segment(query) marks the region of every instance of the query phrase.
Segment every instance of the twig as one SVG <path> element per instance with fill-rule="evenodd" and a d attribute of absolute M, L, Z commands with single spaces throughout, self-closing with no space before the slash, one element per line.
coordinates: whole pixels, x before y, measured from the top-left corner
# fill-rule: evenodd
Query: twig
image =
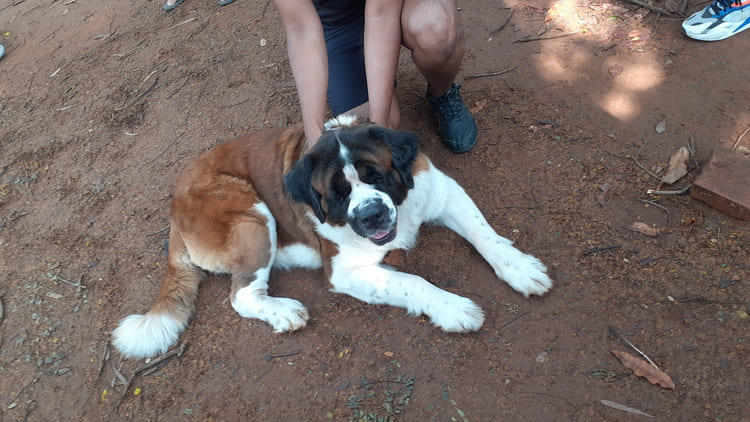
<path fill-rule="evenodd" d="M 53 275 L 52 278 L 53 280 L 61 282 L 70 285 L 79 289 L 83 288 L 87 288 L 88 287 L 82 285 L 80 278 L 78 283 L 74 283 L 56 275 Z"/>
<path fill-rule="evenodd" d="M 581 140 L 589 140 L 594 138 L 590 136 L 584 136 L 582 137 L 577 137 L 566 140 L 566 142 L 573 142 Z"/>
<path fill-rule="evenodd" d="M 665 191 L 648 189 L 646 192 L 647 194 L 656 195 L 682 195 L 687 193 L 690 189 L 692 185 L 687 186 L 678 190 Z"/>
<path fill-rule="evenodd" d="M 617 332 L 613 326 L 609 325 L 606 327 L 611 335 L 618 338 L 628 346 L 639 354 L 655 368 L 658 370 L 660 370 L 658 366 L 643 352 L 640 350 L 632 343 L 624 337 L 618 332 Z"/>
<path fill-rule="evenodd" d="M 236 106 L 244 103 L 250 100 L 250 98 L 247 98 L 247 99 L 237 102 L 226 105 L 221 105 L 218 107 L 226 108 Z"/>
<path fill-rule="evenodd" d="M 687 146 L 689 153 L 694 165 L 695 165 L 697 170 L 700 171 L 701 167 L 696 157 L 695 139 L 691 134 L 688 139 Z"/>
<path fill-rule="evenodd" d="M 153 88 L 156 84 L 158 80 L 158 77 L 156 77 L 148 88 L 137 95 L 130 101 L 126 104 L 120 108 L 116 108 L 115 111 L 121 111 L 133 104 L 141 98 Z"/>
<path fill-rule="evenodd" d="M 670 16 L 674 16 L 670 12 L 664 9 L 646 3 L 639 0 L 627 0 L 633 3 L 642 7 L 644 7 L 656 12 L 666 15 Z"/>
<path fill-rule="evenodd" d="M 685 12 L 689 2 L 689 0 L 682 0 L 679 10 L 680 14 L 683 15 L 684 15 Z"/>
<path fill-rule="evenodd" d="M 675 298 L 676 302 L 687 303 L 700 303 L 707 304 L 730 305 L 746 305 L 750 304 L 750 301 L 718 301 L 709 299 L 701 298 L 689 298 L 683 299 Z"/>
<path fill-rule="evenodd" d="M 562 22 L 562 18 L 558 16 L 558 17 L 550 22 L 541 29 L 535 35 L 540 36 L 546 33 L 552 28 L 556 26 L 561 22 Z"/>
<path fill-rule="evenodd" d="M 646 173 L 661 182 L 662 178 L 657 175 L 646 168 L 638 161 L 638 157 L 641 151 L 647 142 L 645 140 L 639 149 L 639 151 L 631 158 L 633 162 Z M 677 185 L 669 183 L 671 185 L 676 187 L 680 190 L 676 191 L 659 191 L 649 189 L 647 192 L 648 194 L 684 194 L 690 189 L 690 185 L 683 188 Z M 659 192 L 664 192 L 660 193 Z"/>
<path fill-rule="evenodd" d="M 168 30 L 170 30 L 185 24 L 189 23 L 198 19 L 197 17 L 193 17 L 186 20 L 176 24 L 168 28 Z"/>
<path fill-rule="evenodd" d="M 514 9 L 512 7 L 509 14 L 508 15 L 498 28 L 490 32 L 490 36 L 494 36 L 496 33 L 500 31 L 506 27 L 514 13 Z"/>
<path fill-rule="evenodd" d="M 669 210 L 666 207 L 655 202 L 650 200 L 636 198 L 637 201 L 643 202 L 661 209 L 667 213 L 668 217 L 668 227 L 671 227 L 671 214 Z"/>
<path fill-rule="evenodd" d="M 124 375 L 118 370 L 114 362 L 112 362 L 112 367 L 115 375 L 123 385 L 129 385 L 130 381 L 126 379 Z"/>
<path fill-rule="evenodd" d="M 302 351 L 292 351 L 294 352 L 290 352 L 278 354 L 268 354 L 264 356 L 264 360 L 267 362 L 271 362 L 273 359 L 278 358 L 292 356 L 299 354 Z"/>
<path fill-rule="evenodd" d="M 579 33 L 581 31 L 575 31 L 555 35 L 543 36 L 528 36 L 513 42 L 524 42 L 537 41 L 553 39 L 570 36 L 574 35 Z"/>
<path fill-rule="evenodd" d="M 500 75 L 514 71 L 517 67 L 518 66 L 514 66 L 514 67 L 500 71 L 482 74 L 465 76 L 464 79 L 474 79 L 486 77 L 496 76 Z"/>
<path fill-rule="evenodd" d="M 619 403 L 607 400 L 599 400 L 602 404 L 611 408 L 638 415 L 647 417 L 654 418 L 654 416 L 643 412 L 637 409 L 626 406 Z"/>
<path fill-rule="evenodd" d="M 136 369 L 133 374 L 125 383 L 125 387 L 120 397 L 115 405 L 114 409 L 117 410 L 120 404 L 126 395 L 135 377 L 141 373 L 157 365 L 163 361 L 171 358 L 174 356 L 181 357 L 186 348 L 187 344 L 183 343 L 178 347 L 169 351 Z M 114 372 L 117 376 L 118 371 Z"/>
<path fill-rule="evenodd" d="M 526 312 L 521 314 L 520 314 L 508 321 L 503 324 L 500 328 L 501 329 L 507 328 L 509 326 L 513 323 L 529 314 Z"/>
<path fill-rule="evenodd" d="M 168 226 L 163 228 L 162 228 L 153 232 L 147 234 L 147 236 L 151 236 L 159 234 L 165 231 L 169 230 L 170 227 Z"/>
<path fill-rule="evenodd" d="M 619 249 L 623 246 L 619 245 L 612 245 L 610 246 L 593 248 L 583 252 L 583 256 L 586 256 L 599 252 L 607 251 L 617 249 Z"/>
<path fill-rule="evenodd" d="M 739 136 L 733 145 L 731 149 L 734 151 L 737 147 L 742 138 L 743 138 L 748 131 L 750 131 L 750 126 L 744 130 L 740 136 L 739 134 Z"/>
<path fill-rule="evenodd" d="M 97 377 L 101 375 L 102 372 L 105 365 L 105 363 L 109 358 L 110 356 L 109 343 L 108 341 L 105 346 L 105 349 L 103 353 L 102 358 L 99 369 L 97 375 Z"/>

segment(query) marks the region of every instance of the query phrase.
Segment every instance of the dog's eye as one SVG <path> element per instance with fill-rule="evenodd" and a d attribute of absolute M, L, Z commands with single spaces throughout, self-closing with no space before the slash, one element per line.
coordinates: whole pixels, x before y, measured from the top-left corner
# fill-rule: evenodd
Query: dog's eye
<path fill-rule="evenodd" d="M 361 179 L 364 182 L 370 184 L 375 184 L 381 181 L 384 177 L 382 173 L 372 166 L 368 166 L 363 169 Z"/>

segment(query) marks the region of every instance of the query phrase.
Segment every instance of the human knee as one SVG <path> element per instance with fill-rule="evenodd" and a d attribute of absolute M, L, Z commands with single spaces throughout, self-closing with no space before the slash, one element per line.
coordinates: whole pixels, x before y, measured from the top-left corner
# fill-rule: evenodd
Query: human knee
<path fill-rule="evenodd" d="M 437 62 L 450 61 L 460 50 L 460 30 L 455 13 L 451 13 L 450 9 L 444 6 L 437 7 L 424 4 L 405 17 L 402 22 L 402 28 L 407 47 L 413 50 L 417 50 Z"/>

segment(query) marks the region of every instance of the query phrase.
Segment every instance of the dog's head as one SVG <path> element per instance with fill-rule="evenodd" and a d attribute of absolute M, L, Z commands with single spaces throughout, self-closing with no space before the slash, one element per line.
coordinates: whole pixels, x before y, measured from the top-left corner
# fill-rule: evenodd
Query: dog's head
<path fill-rule="evenodd" d="M 332 225 L 349 225 L 354 232 L 378 245 L 384 245 L 396 237 L 397 207 L 406 199 L 409 189 L 413 188 L 412 166 L 418 153 L 419 136 L 411 132 L 390 130 L 379 126 L 366 124 L 338 127 L 326 132 L 310 150 L 294 166 L 284 179 L 284 187 L 293 200 L 309 205 L 321 223 L 326 222 Z"/>

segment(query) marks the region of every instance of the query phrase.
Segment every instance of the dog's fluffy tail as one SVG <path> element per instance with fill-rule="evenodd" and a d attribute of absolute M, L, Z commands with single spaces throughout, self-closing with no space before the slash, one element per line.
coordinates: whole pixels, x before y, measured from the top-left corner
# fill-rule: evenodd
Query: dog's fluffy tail
<path fill-rule="evenodd" d="M 170 236 L 170 247 L 169 260 L 165 279 L 161 286 L 160 293 L 156 303 L 151 310 L 144 315 L 134 314 L 124 318 L 113 332 L 113 343 L 123 356 L 136 359 L 152 357 L 165 352 L 176 342 L 180 334 L 185 328 L 194 310 L 199 285 L 203 275 L 202 271 L 191 263 L 182 241 L 173 230 Z"/>

